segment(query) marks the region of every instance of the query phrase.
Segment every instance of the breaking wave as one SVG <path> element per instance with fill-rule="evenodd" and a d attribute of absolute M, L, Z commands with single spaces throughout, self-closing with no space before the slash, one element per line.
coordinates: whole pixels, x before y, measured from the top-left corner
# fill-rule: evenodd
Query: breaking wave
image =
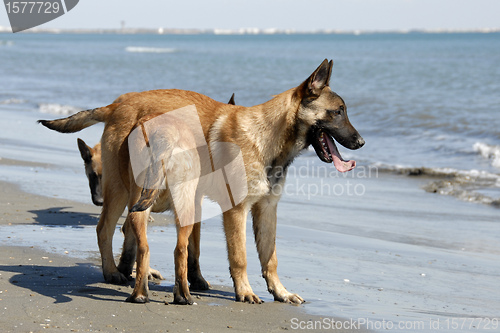
<path fill-rule="evenodd" d="M 39 104 L 38 105 L 38 111 L 42 113 L 45 113 L 59 115 L 69 115 L 73 114 L 82 110 L 81 108 L 78 108 L 74 106 L 68 105 L 63 105 L 55 103 L 41 103 Z"/>
<path fill-rule="evenodd" d="M 129 46 L 125 48 L 126 53 L 127 52 L 134 53 L 173 53 L 178 51 L 174 48 L 168 48 L 148 47 Z"/>
<path fill-rule="evenodd" d="M 476 153 L 477 152 L 483 157 L 487 159 L 491 160 L 491 165 L 496 168 L 500 168 L 500 146 L 486 144 L 484 143 L 478 142 L 473 145 L 473 148 Z"/>
<path fill-rule="evenodd" d="M 397 165 L 392 165 L 377 163 L 374 165 L 381 171 L 391 172 L 409 176 L 421 176 L 430 178 L 430 182 L 423 186 L 424 190 L 430 193 L 452 196 L 464 201 L 485 204 L 500 208 L 500 174 L 491 173 L 486 171 L 474 170 L 461 170 L 449 168 L 412 167 Z"/>
<path fill-rule="evenodd" d="M 0 104 L 4 105 L 17 104 L 21 104 L 26 103 L 26 101 L 21 99 L 11 98 L 8 99 L 0 101 Z"/>

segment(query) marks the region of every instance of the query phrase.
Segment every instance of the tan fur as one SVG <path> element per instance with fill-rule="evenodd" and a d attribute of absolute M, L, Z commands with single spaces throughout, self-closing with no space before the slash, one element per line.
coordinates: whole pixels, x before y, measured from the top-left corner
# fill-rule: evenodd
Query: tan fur
<path fill-rule="evenodd" d="M 233 143 L 241 149 L 247 178 L 248 194 L 240 204 L 223 213 L 223 222 L 227 245 L 228 257 L 237 301 L 260 303 L 260 298 L 254 294 L 248 280 L 246 269 L 246 241 L 245 228 L 248 211 L 252 212 L 255 239 L 264 277 L 269 290 L 277 301 L 302 304 L 303 300 L 299 295 L 288 292 L 277 277 L 276 236 L 277 204 L 281 195 L 270 192 L 273 184 L 284 184 L 287 167 L 299 153 L 311 143 L 316 133 L 326 133 L 351 150 L 359 148 L 365 143 L 348 120 L 343 100 L 328 87 L 332 65 L 326 59 L 307 80 L 297 87 L 277 95 L 268 102 L 251 107 L 227 105 L 195 92 L 176 90 L 157 90 L 138 93 L 123 101 L 97 110 L 105 126 L 102 141 L 103 184 L 104 204 L 97 230 L 104 274 L 107 281 L 121 280 L 125 277 L 114 265 L 111 248 L 111 236 L 117 220 L 126 204 L 130 210 L 143 194 L 147 197 L 153 195 L 137 186 L 132 178 L 127 142 L 128 136 L 141 120 L 153 113 L 164 113 L 194 104 L 198 112 L 205 137 L 210 145 L 219 142 Z M 149 267 L 149 251 L 146 234 L 147 217 L 150 211 L 150 207 L 144 210 L 130 212 L 127 217 L 123 258 L 132 246 L 137 246 L 137 276 L 134 290 L 128 300 L 134 302 L 148 302 L 147 276 Z M 175 256 L 175 282 L 174 295 L 176 303 L 192 303 L 187 284 L 188 239 L 194 225 L 179 226 Z M 83 114 L 74 119 L 68 118 L 42 123 L 52 129 L 65 131 L 82 127 L 89 122 Z M 269 176 L 269 170 L 280 169 L 284 171 L 279 176 Z M 223 153 L 215 148 L 211 153 L 214 158 Z M 157 201 L 168 201 L 168 197 L 158 194 Z M 87 118 L 95 119 L 94 111 L 88 111 Z"/>
<path fill-rule="evenodd" d="M 82 139 L 77 139 L 78 145 L 82 158 L 84 161 L 85 173 L 89 181 L 89 186 L 92 194 L 97 194 L 96 198 L 92 197 L 93 203 L 101 207 L 102 203 L 102 172 L 101 149 L 101 142 L 97 143 L 93 148 L 87 145 Z M 120 95 L 113 103 L 120 103 L 133 96 L 140 93 L 136 92 L 131 92 Z M 235 95 L 234 92 L 227 103 L 231 105 L 235 105 Z M 160 207 L 156 209 L 153 207 L 153 212 L 161 212 L 165 210 Z M 95 175 L 95 179 L 90 179 L 94 177 Z"/>
<path fill-rule="evenodd" d="M 89 186 L 91 193 L 91 198 L 94 204 L 98 206 L 102 206 L 103 199 L 102 198 L 102 173 L 101 150 L 101 146 L 100 142 L 92 148 L 86 144 L 83 140 L 78 138 L 77 142 L 79 150 L 80 150 L 81 156 L 84 161 L 85 173 L 89 182 Z"/>
<path fill-rule="evenodd" d="M 82 139 L 78 139 L 78 146 L 84 163 L 86 175 L 89 181 L 89 185 L 92 200 L 95 205 L 101 206 L 103 202 L 102 195 L 102 171 L 101 148 L 101 141 L 92 148 L 85 143 Z M 200 248 L 200 224 L 196 224 L 190 237 L 188 251 L 189 256 L 188 261 L 188 267 L 189 281 L 193 290 L 206 290 L 211 286 L 202 276 L 199 264 Z M 164 200 L 159 200 L 152 208 L 152 212 L 162 212 L 168 209 Z M 120 95 L 113 103 L 122 103 L 127 99 L 140 93 L 134 92 Z M 150 268 L 150 272 L 149 279 L 164 279 L 159 271 Z M 235 105 L 235 98 L 234 92 L 228 102 L 231 105 Z M 134 250 L 128 253 L 128 257 L 135 258 Z M 149 215 L 149 222 L 154 222 L 153 218 Z M 135 249 L 134 244 L 127 248 Z M 148 118 L 142 118 L 143 123 Z M 125 224 L 123 230 L 127 229 Z"/>

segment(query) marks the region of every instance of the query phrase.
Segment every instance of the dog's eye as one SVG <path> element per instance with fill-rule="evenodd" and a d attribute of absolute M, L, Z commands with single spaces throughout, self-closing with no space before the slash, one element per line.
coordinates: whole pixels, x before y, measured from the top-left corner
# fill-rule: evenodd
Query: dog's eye
<path fill-rule="evenodd" d="M 335 115 L 340 115 L 342 113 L 343 109 L 343 107 L 340 108 L 342 109 L 334 110 L 327 110 L 328 113 Z"/>

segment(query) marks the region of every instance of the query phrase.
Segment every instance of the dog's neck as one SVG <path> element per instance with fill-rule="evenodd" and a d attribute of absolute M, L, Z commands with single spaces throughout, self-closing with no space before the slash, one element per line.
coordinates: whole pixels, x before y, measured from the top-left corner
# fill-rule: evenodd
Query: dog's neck
<path fill-rule="evenodd" d="M 295 96 L 296 87 L 278 95 L 269 101 L 259 105 L 249 108 L 246 118 L 249 126 L 253 127 L 253 133 L 259 133 L 258 137 L 252 138 L 263 158 L 262 162 L 266 166 L 273 166 L 278 165 L 286 167 L 306 146 L 306 133 L 301 133 L 301 130 L 297 123 L 297 113 L 300 103 Z"/>

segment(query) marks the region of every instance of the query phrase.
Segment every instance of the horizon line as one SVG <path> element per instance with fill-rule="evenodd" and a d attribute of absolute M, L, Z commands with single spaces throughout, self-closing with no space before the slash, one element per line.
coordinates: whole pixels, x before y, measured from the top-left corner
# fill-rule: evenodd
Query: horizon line
<path fill-rule="evenodd" d="M 306 34 L 346 34 L 351 35 L 374 34 L 400 34 L 423 33 L 433 34 L 434 33 L 496 33 L 500 32 L 500 28 L 436 28 L 432 29 L 428 28 L 402 29 L 313 29 L 307 30 L 291 29 L 269 28 L 242 28 L 234 29 L 212 28 L 203 29 L 201 28 L 166 28 L 162 27 L 154 28 L 42 28 L 34 27 L 21 33 L 51 33 L 55 34 L 62 33 L 72 33 L 76 34 L 85 33 L 114 34 L 166 34 L 191 35 L 202 34 L 225 35 L 251 35 Z M 0 33 L 13 32 L 10 26 L 0 26 Z"/>

